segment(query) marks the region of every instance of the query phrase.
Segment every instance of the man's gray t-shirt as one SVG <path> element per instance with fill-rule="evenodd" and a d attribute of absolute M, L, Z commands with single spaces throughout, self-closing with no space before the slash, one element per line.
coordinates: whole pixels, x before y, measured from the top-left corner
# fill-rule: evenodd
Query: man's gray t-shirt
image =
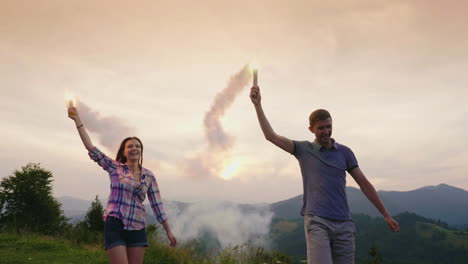
<path fill-rule="evenodd" d="M 358 167 L 358 163 L 354 154 L 351 149 L 343 145 L 336 143 L 333 139 L 333 145 L 331 149 L 326 149 L 316 142 L 302 141 L 294 141 L 295 149 L 293 154 L 299 162 L 303 180 L 303 188 L 304 192 L 303 199 L 303 206 L 301 210 L 301 215 L 314 215 L 335 220 L 351 220 L 346 194 L 346 171 L 350 172 L 354 168 Z"/>

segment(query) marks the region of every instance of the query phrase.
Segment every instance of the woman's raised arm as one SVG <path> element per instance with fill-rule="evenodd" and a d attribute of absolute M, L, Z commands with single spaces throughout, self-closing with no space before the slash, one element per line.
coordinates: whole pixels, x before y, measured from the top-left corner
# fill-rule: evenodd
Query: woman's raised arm
<path fill-rule="evenodd" d="M 78 114 L 77 108 L 72 106 L 68 108 L 68 117 L 73 120 L 74 120 L 75 123 L 81 139 L 85 147 L 88 151 L 91 151 L 94 147 L 82 122 Z"/>

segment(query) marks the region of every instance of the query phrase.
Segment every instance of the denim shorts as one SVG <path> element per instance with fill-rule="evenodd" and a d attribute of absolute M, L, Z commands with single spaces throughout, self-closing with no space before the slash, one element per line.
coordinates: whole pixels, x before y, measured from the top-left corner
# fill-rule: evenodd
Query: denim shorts
<path fill-rule="evenodd" d="M 105 223 L 104 233 L 105 239 L 105 248 L 106 250 L 116 246 L 137 247 L 147 247 L 148 245 L 146 233 L 144 228 L 139 230 L 125 230 L 123 227 L 123 223 L 121 219 L 111 216 L 107 216 Z"/>

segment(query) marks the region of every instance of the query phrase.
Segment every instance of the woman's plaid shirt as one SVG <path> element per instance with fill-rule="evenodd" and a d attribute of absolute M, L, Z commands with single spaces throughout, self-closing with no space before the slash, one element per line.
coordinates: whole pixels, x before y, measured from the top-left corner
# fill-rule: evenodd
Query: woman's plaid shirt
<path fill-rule="evenodd" d="M 145 221 L 146 215 L 143 203 L 147 194 L 152 208 L 157 220 L 161 223 L 168 219 L 164 211 L 157 182 L 153 173 L 149 169 L 142 168 L 141 181 L 134 180 L 128 166 L 111 159 L 98 149 L 95 146 L 89 153 L 90 158 L 100 165 L 103 169 L 109 173 L 110 179 L 110 186 L 111 190 L 103 217 L 104 222 L 108 216 L 113 216 L 121 219 L 124 225 L 124 229 L 129 230 L 139 230 L 145 228 Z"/>

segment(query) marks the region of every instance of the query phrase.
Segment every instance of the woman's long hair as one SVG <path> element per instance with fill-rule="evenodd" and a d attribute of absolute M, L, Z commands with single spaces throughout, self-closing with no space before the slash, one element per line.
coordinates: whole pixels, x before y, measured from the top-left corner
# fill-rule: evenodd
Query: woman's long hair
<path fill-rule="evenodd" d="M 117 161 L 124 164 L 125 163 L 127 162 L 127 158 L 124 155 L 125 146 L 127 142 L 128 141 L 133 139 L 137 140 L 140 144 L 141 148 L 141 155 L 139 160 L 138 163 L 140 167 L 141 168 L 142 168 L 143 158 L 143 145 L 141 141 L 138 137 L 126 137 L 121 143 L 118 151 L 116 157 L 116 161 Z"/>

